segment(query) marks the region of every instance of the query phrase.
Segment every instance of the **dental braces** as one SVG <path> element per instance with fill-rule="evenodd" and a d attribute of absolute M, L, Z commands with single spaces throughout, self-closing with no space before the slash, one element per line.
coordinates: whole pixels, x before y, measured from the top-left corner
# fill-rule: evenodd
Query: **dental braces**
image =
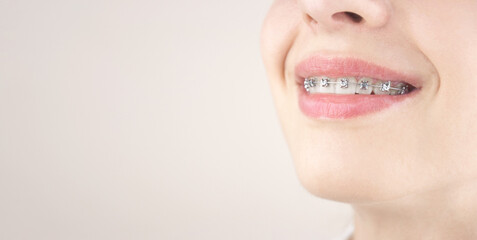
<path fill-rule="evenodd" d="M 383 82 L 378 85 L 369 84 L 369 80 L 364 80 L 357 83 L 353 83 L 349 82 L 348 78 L 339 78 L 338 81 L 331 81 L 331 79 L 326 77 L 320 78 L 320 87 L 328 87 L 332 84 L 338 84 L 342 88 L 348 88 L 350 84 L 358 85 L 360 90 L 368 90 L 369 87 L 377 87 L 383 92 L 389 92 L 393 90 L 399 91 L 398 94 L 402 95 L 407 93 L 409 87 L 407 84 L 399 88 L 391 86 L 391 81 Z M 304 86 L 307 92 L 310 92 L 310 88 L 317 86 L 317 80 L 316 76 L 311 78 L 306 78 L 304 82 Z"/>

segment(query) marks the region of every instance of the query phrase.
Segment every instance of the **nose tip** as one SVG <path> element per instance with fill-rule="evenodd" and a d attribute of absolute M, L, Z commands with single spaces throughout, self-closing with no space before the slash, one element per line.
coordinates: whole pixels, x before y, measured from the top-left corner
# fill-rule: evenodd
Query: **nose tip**
<path fill-rule="evenodd" d="M 390 18 L 392 10 L 389 4 L 386 0 L 299 0 L 299 3 L 306 18 L 313 26 L 320 25 L 324 26 L 329 29 L 338 28 L 344 25 L 361 26 L 371 28 L 379 28 L 385 26 L 388 22 Z"/>

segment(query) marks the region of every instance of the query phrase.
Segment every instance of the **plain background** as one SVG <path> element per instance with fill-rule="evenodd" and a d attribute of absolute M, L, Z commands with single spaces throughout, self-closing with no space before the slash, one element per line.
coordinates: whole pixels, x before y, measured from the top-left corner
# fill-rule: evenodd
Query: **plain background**
<path fill-rule="evenodd" d="M 259 52 L 259 35 L 261 23 L 272 1 L 188 0 L 169 1 L 159 0 L 46 0 L 42 1 L 0 0 L 0 239 L 115 239 L 329 239 L 342 231 L 351 219 L 351 210 L 347 205 L 319 199 L 311 195 L 299 184 L 276 116 Z"/>

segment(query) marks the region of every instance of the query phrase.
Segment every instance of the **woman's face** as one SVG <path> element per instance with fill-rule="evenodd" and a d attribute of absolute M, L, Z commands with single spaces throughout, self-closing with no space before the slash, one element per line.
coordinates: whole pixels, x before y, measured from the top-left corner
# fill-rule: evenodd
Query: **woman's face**
<path fill-rule="evenodd" d="M 262 53 L 279 117 L 301 182 L 309 191 L 318 196 L 343 202 L 362 203 L 394 199 L 415 193 L 426 192 L 477 177 L 477 13 L 477 0 L 276 0 L 270 10 L 262 29 Z M 306 78 L 308 91 L 303 87 Z"/>

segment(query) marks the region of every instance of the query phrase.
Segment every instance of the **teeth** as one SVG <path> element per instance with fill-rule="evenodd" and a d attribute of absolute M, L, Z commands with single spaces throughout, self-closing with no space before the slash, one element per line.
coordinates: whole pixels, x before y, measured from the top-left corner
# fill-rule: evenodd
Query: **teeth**
<path fill-rule="evenodd" d="M 319 81 L 319 87 L 318 92 L 321 93 L 335 93 L 336 85 L 335 80 L 327 77 L 325 76 L 321 76 L 323 77 L 318 77 Z"/>
<path fill-rule="evenodd" d="M 336 86 L 335 91 L 336 94 L 354 94 L 356 90 L 357 84 L 357 80 L 353 77 L 345 77 L 343 78 L 339 78 L 338 77 Z"/>
<path fill-rule="evenodd" d="M 315 77 L 309 77 L 311 78 L 306 78 L 304 82 L 304 86 L 307 92 L 312 93 L 318 93 L 318 89 L 317 84 L 318 79 Z"/>
<path fill-rule="evenodd" d="M 388 95 L 390 94 L 391 82 L 389 81 L 385 82 L 376 82 L 374 85 L 373 91 L 375 95 Z"/>
<path fill-rule="evenodd" d="M 370 78 L 361 78 L 358 82 L 358 84 L 356 88 L 356 93 L 359 94 L 364 94 L 369 95 L 372 93 L 373 89 L 372 85 L 374 84 L 374 80 Z"/>
<path fill-rule="evenodd" d="M 408 89 L 408 88 L 407 84 L 403 83 L 397 83 L 390 91 L 390 95 L 399 95 L 407 93 Z"/>
<path fill-rule="evenodd" d="M 361 78 L 357 81 L 355 77 L 341 77 L 336 79 L 323 76 L 317 77 L 310 77 L 304 80 L 304 86 L 307 92 L 312 93 L 320 93 L 351 94 L 362 94 L 369 95 L 373 93 L 376 95 L 397 95 L 409 93 L 409 85 L 402 82 L 380 81 L 365 77 Z"/>

